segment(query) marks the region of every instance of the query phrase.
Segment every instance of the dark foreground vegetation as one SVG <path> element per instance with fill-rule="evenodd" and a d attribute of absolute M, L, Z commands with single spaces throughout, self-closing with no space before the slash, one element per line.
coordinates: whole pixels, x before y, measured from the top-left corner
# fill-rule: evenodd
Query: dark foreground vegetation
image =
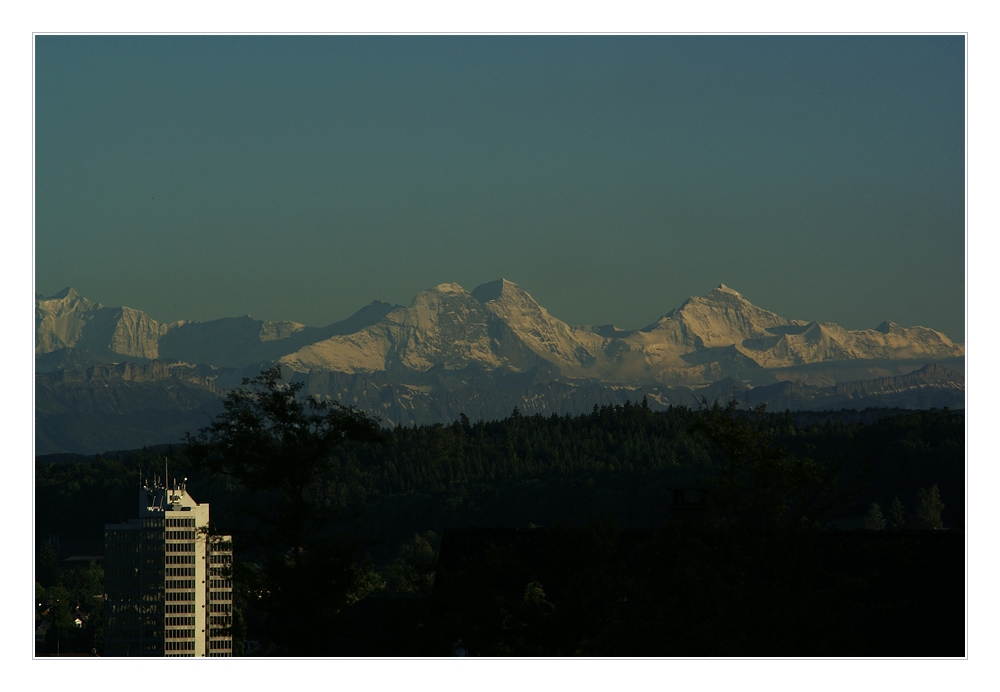
<path fill-rule="evenodd" d="M 40 621 L 50 623 L 38 651 L 100 650 L 100 565 L 60 563 L 55 553 L 76 541 L 101 542 L 104 524 L 134 515 L 139 477 L 161 473 L 169 455 L 171 476 L 186 477 L 194 499 L 211 504 L 213 530 L 235 536 L 235 653 L 247 655 L 350 656 L 964 656 L 964 414 L 946 410 L 841 412 L 801 415 L 715 406 L 654 412 L 642 403 L 600 408 L 578 417 L 512 415 L 501 421 L 380 430 L 357 412 L 302 399 L 270 370 L 227 399 L 225 412 L 184 447 L 102 456 L 75 462 L 38 462 L 36 469 L 37 593 Z"/>

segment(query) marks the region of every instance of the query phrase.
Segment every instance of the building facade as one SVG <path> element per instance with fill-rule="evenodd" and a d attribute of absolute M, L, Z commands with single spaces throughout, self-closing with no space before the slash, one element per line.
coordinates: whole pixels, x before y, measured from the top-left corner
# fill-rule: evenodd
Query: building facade
<path fill-rule="evenodd" d="M 105 525 L 105 606 L 104 652 L 106 656 L 232 656 L 232 541 L 230 536 L 211 535 L 209 531 L 209 504 L 198 504 L 186 491 L 186 483 L 166 485 L 156 481 L 143 485 L 139 493 L 139 517 L 122 524 Z"/>

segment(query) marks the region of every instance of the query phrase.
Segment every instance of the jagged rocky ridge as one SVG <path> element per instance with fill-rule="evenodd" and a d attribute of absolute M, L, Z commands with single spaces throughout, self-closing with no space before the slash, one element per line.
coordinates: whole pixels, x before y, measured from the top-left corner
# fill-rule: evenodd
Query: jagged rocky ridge
<path fill-rule="evenodd" d="M 221 367 L 241 367 L 278 361 L 295 372 L 326 371 L 352 373 L 423 371 L 439 366 L 456 371 L 474 364 L 488 370 L 502 368 L 522 372 L 547 362 L 562 376 L 623 384 L 702 385 L 729 376 L 755 385 L 809 376 L 783 376 L 782 369 L 835 361 L 934 360 L 964 357 L 964 348 L 937 331 L 921 327 L 904 328 L 886 321 L 874 329 L 849 331 L 835 324 L 786 319 L 757 307 L 724 284 L 702 297 L 693 297 L 646 328 L 627 332 L 611 326 L 573 328 L 554 317 L 515 283 L 501 280 L 480 286 L 471 293 L 456 284 L 443 284 L 417 295 L 407 308 L 375 301 L 346 320 L 318 329 L 291 322 L 264 322 L 248 317 L 162 324 L 134 308 L 108 308 L 84 298 L 71 289 L 36 303 L 36 354 L 46 370 L 70 361 L 68 349 L 89 353 L 93 362 L 166 358 Z M 88 358 L 77 355 L 75 363 L 85 364 Z"/>
<path fill-rule="evenodd" d="M 67 366 L 89 365 L 127 360 L 142 362 L 162 358 L 223 367 L 242 367 L 271 362 L 306 345 L 340 334 L 351 334 L 375 322 L 397 307 L 377 300 L 346 319 L 324 327 L 316 328 L 289 321 L 272 322 L 256 320 L 249 316 L 204 321 L 158 322 L 141 311 L 126 307 L 110 308 L 84 298 L 70 287 L 49 298 L 36 297 L 36 369 L 43 371 L 57 370 Z"/>
<path fill-rule="evenodd" d="M 226 390 L 278 361 L 289 376 L 306 381 L 308 391 L 368 410 L 390 424 L 447 422 L 464 413 L 473 419 L 503 417 L 515 406 L 528 413 L 581 413 L 601 404 L 646 398 L 655 407 L 737 396 L 780 408 L 962 406 L 964 399 L 964 348 L 935 330 L 884 323 L 871 330 L 848 331 L 835 324 L 786 319 L 757 307 L 723 284 L 705 296 L 694 297 L 645 328 L 627 332 L 610 325 L 572 327 L 557 319 L 514 283 L 501 279 L 469 292 L 456 284 L 443 284 L 420 294 L 406 307 L 375 301 L 347 319 L 324 327 L 309 327 L 293 322 L 266 322 L 247 317 L 198 322 L 160 323 L 136 309 L 105 307 L 67 289 L 53 297 L 36 299 L 36 438 L 39 452 L 92 451 L 175 441 L 206 423 L 206 412 Z"/>
<path fill-rule="evenodd" d="M 939 332 L 921 327 L 905 329 L 887 321 L 874 330 L 848 331 L 835 324 L 789 320 L 755 306 L 724 284 L 704 297 L 694 297 L 646 328 L 629 332 L 611 327 L 571 327 L 552 316 L 516 284 L 502 280 L 478 287 L 470 294 L 454 284 L 445 284 L 418 295 L 408 308 L 396 308 L 380 321 L 352 335 L 336 336 L 282 357 L 279 362 L 298 372 L 321 370 L 353 373 L 387 371 L 402 368 L 421 371 L 438 364 L 455 370 L 475 362 L 490 369 L 504 365 L 517 371 L 533 366 L 541 359 L 555 366 L 563 377 L 596 379 L 603 382 L 625 384 L 702 385 L 729 376 L 757 385 L 784 379 L 775 370 L 828 361 L 940 359 L 964 356 L 964 349 Z M 483 308 L 507 328 L 501 329 Z"/>

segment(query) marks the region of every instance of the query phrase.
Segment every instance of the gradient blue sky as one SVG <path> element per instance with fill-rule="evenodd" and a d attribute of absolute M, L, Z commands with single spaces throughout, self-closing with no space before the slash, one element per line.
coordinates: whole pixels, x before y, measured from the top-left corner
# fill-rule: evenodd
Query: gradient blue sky
<path fill-rule="evenodd" d="M 851 329 L 873 327 L 883 320 L 931 327 L 964 341 L 965 38 L 961 36 L 519 36 L 431 37 L 41 36 L 35 37 L 35 291 L 48 296 L 68 285 L 101 303 L 139 308 L 161 321 L 243 315 L 324 325 L 343 318 L 374 299 L 406 304 L 419 291 L 450 280 L 468 288 L 503 276 L 518 283 L 556 316 L 568 322 L 641 327 L 692 296 L 725 282 L 756 304 L 790 318 L 837 322 Z"/>

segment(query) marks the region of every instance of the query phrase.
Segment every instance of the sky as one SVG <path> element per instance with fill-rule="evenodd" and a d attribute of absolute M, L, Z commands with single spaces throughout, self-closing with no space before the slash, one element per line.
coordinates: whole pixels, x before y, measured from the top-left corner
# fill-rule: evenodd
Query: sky
<path fill-rule="evenodd" d="M 418 292 L 448 281 L 468 288 L 503 277 L 517 283 L 553 314 L 571 324 L 609 324 L 636 329 L 723 282 L 755 304 L 787 318 L 834 322 L 850 329 L 873 328 L 884 320 L 939 329 L 957 341 L 965 340 L 965 36 L 791 36 L 87 36 L 43 35 L 34 37 L 35 292 L 48 297 L 68 285 L 103 305 L 129 305 L 162 322 L 246 315 L 322 326 L 344 318 L 375 299 L 407 305 Z"/>

